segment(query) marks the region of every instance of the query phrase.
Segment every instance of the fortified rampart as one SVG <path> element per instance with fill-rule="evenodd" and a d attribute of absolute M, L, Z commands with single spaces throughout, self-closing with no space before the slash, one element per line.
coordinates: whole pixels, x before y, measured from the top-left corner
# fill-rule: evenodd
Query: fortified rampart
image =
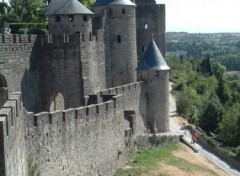
<path fill-rule="evenodd" d="M 6 80 L 9 94 L 16 91 L 21 91 L 23 99 L 24 107 L 30 111 L 37 112 L 48 111 L 51 103 L 57 93 L 61 93 L 64 98 L 64 107 L 67 108 L 81 106 L 85 104 L 85 97 L 90 93 L 97 92 L 106 88 L 105 67 L 105 53 L 103 43 L 103 30 L 97 30 L 94 36 L 87 34 L 59 35 L 41 35 L 37 36 L 25 35 L 0 35 L 0 50 L 1 48 L 0 63 L 1 73 Z"/>
<path fill-rule="evenodd" d="M 78 176 L 112 175 L 116 169 L 126 163 L 129 152 L 139 147 L 141 148 L 159 145 L 164 142 L 169 143 L 178 141 L 176 137 L 167 137 L 159 135 L 150 135 L 148 133 L 167 132 L 169 128 L 168 123 L 168 80 L 169 68 L 165 62 L 159 50 L 164 54 L 165 10 L 165 6 L 156 4 L 154 0 L 136 0 L 136 4 L 129 0 L 97 1 L 94 7 L 95 15 L 78 1 L 74 0 L 53 1 L 49 4 L 47 12 L 52 27 L 47 35 L 0 35 L 0 171 L 1 176 L 26 176 L 29 170 L 43 176 Z M 155 55 L 149 55 L 150 62 L 144 62 L 143 72 L 149 73 L 143 74 L 137 83 L 137 49 L 140 58 L 152 38 L 152 32 L 158 46 L 152 45 Z M 55 30 L 59 25 L 61 29 Z M 162 67 L 166 67 L 165 71 Z"/>
<path fill-rule="evenodd" d="M 26 117 L 26 113 L 22 105 L 21 98 L 21 93 L 13 93 L 9 98 L 9 99 L 4 105 L 2 109 L 0 109 L 0 166 L 0 176 L 27 176 L 27 163 L 25 139 L 24 140 L 25 133 L 25 129 L 24 118 Z"/>
<path fill-rule="evenodd" d="M 50 176 L 55 175 L 63 176 L 70 175 L 96 175 L 99 173 L 106 175 L 111 175 L 118 167 L 123 165 L 130 150 L 134 145 L 128 142 L 139 134 L 143 134 L 146 130 L 144 127 L 144 116 L 146 112 L 140 111 L 142 105 L 139 98 L 142 91 L 142 83 L 131 84 L 109 89 L 95 94 L 100 101 L 96 104 L 92 104 L 87 106 L 49 113 L 50 112 L 43 112 L 38 114 L 28 113 L 21 107 L 20 95 L 14 95 L 12 99 L 8 100 L 1 111 L 1 129 L 4 135 L 0 137 L 4 145 L 1 149 L 1 155 L 5 155 L 6 171 L 7 175 L 25 175 L 27 161 L 26 158 L 30 158 L 33 165 L 37 165 L 37 171 L 42 175 L 46 175 Z M 89 100 L 95 96 L 90 94 Z"/>
<path fill-rule="evenodd" d="M 1 73 L 6 80 L 6 82 L 9 94 L 13 92 L 20 91 L 22 90 L 22 81 L 25 73 L 30 67 L 30 60 L 33 60 L 34 54 L 32 51 L 36 40 L 36 36 L 32 35 L 0 35 L 0 67 Z"/>

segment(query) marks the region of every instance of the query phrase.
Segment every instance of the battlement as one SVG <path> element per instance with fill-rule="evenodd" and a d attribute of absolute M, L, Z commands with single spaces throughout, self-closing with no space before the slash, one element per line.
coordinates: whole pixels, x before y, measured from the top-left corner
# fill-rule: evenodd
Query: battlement
<path fill-rule="evenodd" d="M 128 92 L 134 92 L 142 86 L 142 82 L 139 82 L 126 85 L 108 89 L 95 94 L 100 99 L 105 102 L 98 102 L 95 104 L 88 105 L 83 107 L 75 108 L 64 110 L 53 112 L 43 112 L 36 114 L 28 113 L 27 122 L 27 136 L 33 135 L 35 134 L 42 133 L 42 131 L 48 131 L 50 127 L 48 126 L 59 126 L 61 123 L 63 127 L 70 127 L 72 123 L 80 124 L 86 122 L 86 125 L 90 121 L 100 121 L 106 118 L 108 118 L 108 114 L 112 114 L 116 110 L 123 107 L 124 102 L 123 95 Z M 105 98 L 105 96 L 109 96 L 109 98 Z M 94 95 L 90 95 L 90 97 L 92 96 Z"/>
<path fill-rule="evenodd" d="M 140 87 L 142 86 L 142 82 L 135 82 L 137 83 L 133 83 L 125 85 L 112 88 L 110 88 L 106 90 L 101 91 L 100 93 L 102 96 L 106 95 L 110 95 L 123 94 L 130 91 L 135 90 Z"/>
<path fill-rule="evenodd" d="M 40 46 L 45 47 L 49 47 L 49 45 L 51 45 L 55 47 L 61 47 L 65 45 L 79 45 L 82 43 L 92 42 L 96 42 L 103 38 L 103 34 L 102 30 L 96 30 L 93 36 L 91 32 L 89 33 L 85 33 L 67 34 L 62 34 L 50 35 L 52 34 L 44 35 L 39 35 L 38 38 Z"/>
<path fill-rule="evenodd" d="M 21 43 L 34 43 L 37 37 L 36 35 L 32 35 L 16 34 L 12 35 L 4 34 L 6 35 L 2 34 L 0 36 L 0 44 L 6 44 Z"/>
<path fill-rule="evenodd" d="M 18 118 L 21 118 L 19 117 L 21 113 L 22 109 L 21 97 L 21 93 L 15 92 L 17 93 L 13 93 L 8 100 L 4 105 L 2 109 L 0 109 L 0 123 L 2 124 L 4 137 L 5 136 L 9 138 L 14 138 L 15 134 L 15 132 L 14 128 L 17 127 L 17 121 L 23 120 Z"/>

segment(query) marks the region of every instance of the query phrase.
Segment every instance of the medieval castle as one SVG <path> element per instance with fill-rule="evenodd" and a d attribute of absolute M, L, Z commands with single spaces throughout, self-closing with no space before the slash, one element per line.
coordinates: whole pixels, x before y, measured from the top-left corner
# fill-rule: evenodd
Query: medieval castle
<path fill-rule="evenodd" d="M 0 41 L 0 176 L 27 176 L 29 169 L 35 169 L 37 174 L 44 176 L 93 176 L 100 175 L 104 176 L 113 175 L 116 169 L 125 164 L 130 151 L 145 145 L 150 134 L 169 132 L 169 68 L 164 59 L 165 55 L 165 5 L 156 3 L 155 0 L 97 0 L 94 6 L 94 13 L 88 9 L 76 0 L 52 0 L 49 5 L 47 11 L 49 31 L 47 35 L 14 35 L 0 34 Z"/>

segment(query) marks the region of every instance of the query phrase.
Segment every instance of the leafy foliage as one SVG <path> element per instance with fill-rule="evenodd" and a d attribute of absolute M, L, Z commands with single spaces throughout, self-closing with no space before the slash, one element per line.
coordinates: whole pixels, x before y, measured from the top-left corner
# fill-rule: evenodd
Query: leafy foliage
<path fill-rule="evenodd" d="M 46 1 L 42 0 L 10 0 L 10 4 L 13 10 L 13 13 L 17 16 L 18 16 L 21 22 L 29 22 L 33 23 L 46 22 L 46 20 L 45 11 L 47 6 Z"/>
<path fill-rule="evenodd" d="M 240 107 L 240 103 L 236 103 L 238 104 L 234 104 L 231 108 L 227 109 L 226 113 L 224 114 L 223 119 L 220 124 L 219 127 L 219 136 L 221 139 L 223 141 L 233 146 L 237 146 L 240 145 L 240 116 L 239 111 Z"/>
<path fill-rule="evenodd" d="M 93 6 L 96 1 L 97 0 L 79 0 L 81 3 L 91 10 L 93 10 Z"/>
<path fill-rule="evenodd" d="M 210 95 L 209 100 L 205 105 L 203 108 L 203 110 L 201 116 L 199 120 L 199 125 L 204 129 L 207 131 L 213 131 L 217 129 L 218 125 L 218 124 L 221 120 L 225 109 L 224 108 L 220 102 L 220 101 L 216 94 L 214 93 Z"/>

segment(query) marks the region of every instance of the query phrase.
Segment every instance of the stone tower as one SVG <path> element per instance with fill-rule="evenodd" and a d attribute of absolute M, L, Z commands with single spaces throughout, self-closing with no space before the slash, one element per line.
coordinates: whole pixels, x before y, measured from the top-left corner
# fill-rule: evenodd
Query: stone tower
<path fill-rule="evenodd" d="M 138 80 L 144 81 L 145 91 L 145 95 L 147 103 L 147 117 L 151 132 L 167 132 L 169 129 L 169 72 L 170 68 L 165 61 L 162 55 L 153 39 L 152 39 L 142 59 L 137 68 L 138 74 Z"/>
<path fill-rule="evenodd" d="M 136 81 L 136 73 L 135 69 L 137 66 L 136 36 L 136 20 L 135 11 L 136 5 L 129 0 L 97 0 L 94 6 L 94 12 L 96 16 L 100 16 L 104 14 L 102 13 L 107 11 L 106 16 L 107 19 L 105 25 L 105 33 L 104 38 L 106 47 L 110 47 L 107 49 L 105 48 L 107 54 L 106 58 L 107 80 L 107 87 L 112 87 L 130 83 Z"/>
<path fill-rule="evenodd" d="M 93 13 L 79 2 L 80 1 L 74 0 L 52 0 L 49 5 L 47 9 L 46 14 L 48 17 L 48 23 L 49 29 L 48 29 L 50 34 L 65 34 L 84 33 L 89 34 L 91 37 L 92 33 L 92 17 Z"/>
<path fill-rule="evenodd" d="M 164 58 L 165 56 L 165 4 L 157 4 L 155 0 L 136 0 L 135 2 L 137 6 L 136 11 L 136 21 L 137 27 L 136 25 L 137 31 L 137 54 L 140 59 L 143 55 L 146 50 L 148 45 L 151 40 L 152 33 L 153 35 L 154 33 L 154 39 Z"/>

